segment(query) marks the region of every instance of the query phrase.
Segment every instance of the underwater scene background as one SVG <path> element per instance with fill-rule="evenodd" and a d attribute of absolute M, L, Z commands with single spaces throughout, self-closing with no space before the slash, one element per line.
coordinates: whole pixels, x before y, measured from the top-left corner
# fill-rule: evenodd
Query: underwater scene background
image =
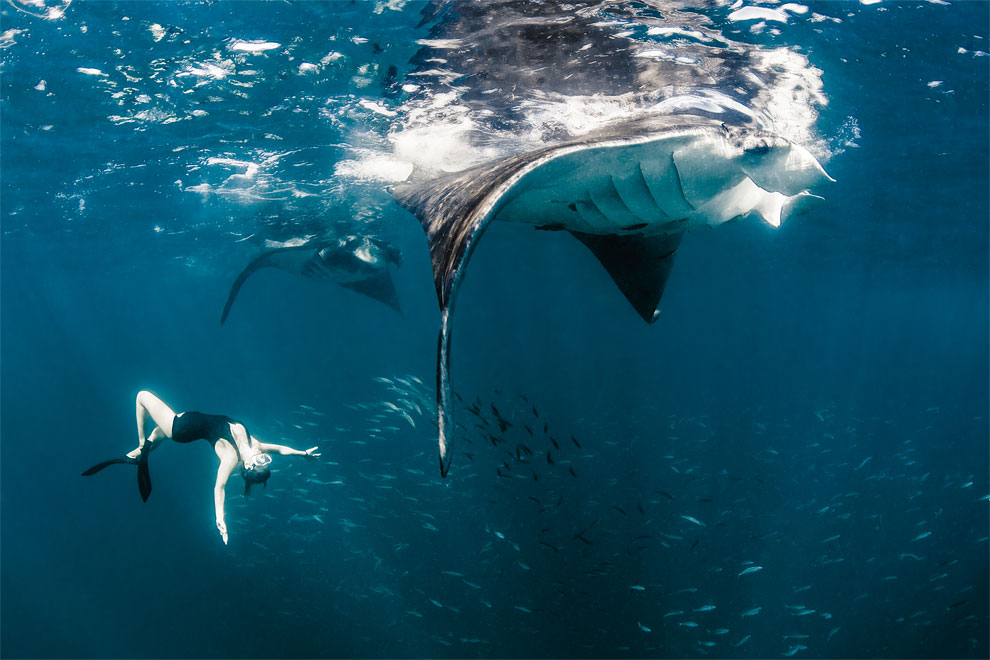
<path fill-rule="evenodd" d="M 0 5 L 0 230 L 0 394 L 1 654 L 13 657 L 988 657 L 988 21 L 987 2 L 745 3 L 778 13 L 739 19 L 740 3 L 695 3 L 728 40 L 795 49 L 822 73 L 816 153 L 833 179 L 818 206 L 778 228 L 740 221 L 685 237 L 656 324 L 644 324 L 577 240 L 519 225 L 493 223 L 461 289 L 454 364 L 459 443 L 447 479 L 437 473 L 434 383 L 438 314 L 426 240 L 416 219 L 391 199 L 386 153 L 417 53 L 430 33 L 422 2 L 71 2 L 9 0 Z M 277 456 L 268 486 L 243 499 L 233 480 L 227 493 L 228 546 L 215 531 L 212 495 L 217 460 L 206 443 L 165 446 L 152 457 L 153 496 L 143 504 L 128 465 L 81 479 L 87 465 L 135 448 L 133 400 L 139 389 L 151 389 L 178 410 L 216 411 L 244 421 L 260 439 L 323 452 L 318 463 Z M 232 280 L 263 249 L 347 237 L 372 237 L 402 254 L 392 271 L 402 313 L 346 288 L 266 269 L 245 284 L 224 326 L 218 320 Z"/>

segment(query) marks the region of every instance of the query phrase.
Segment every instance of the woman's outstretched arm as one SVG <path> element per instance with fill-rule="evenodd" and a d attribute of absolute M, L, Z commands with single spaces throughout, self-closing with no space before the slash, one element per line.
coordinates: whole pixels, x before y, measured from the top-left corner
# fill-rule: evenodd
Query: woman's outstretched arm
<path fill-rule="evenodd" d="M 276 453 L 287 456 L 304 456 L 308 458 L 316 458 L 321 455 L 316 450 L 318 449 L 317 445 L 304 451 L 294 449 L 287 446 L 262 442 L 256 440 L 261 451 L 268 453 Z"/>
<path fill-rule="evenodd" d="M 237 463 L 236 453 L 232 452 L 221 455 L 221 462 L 218 469 L 217 478 L 214 491 L 215 502 L 216 524 L 218 530 L 225 545 L 228 543 L 228 536 L 225 521 L 224 511 L 225 495 L 225 487 L 227 482 Z"/>

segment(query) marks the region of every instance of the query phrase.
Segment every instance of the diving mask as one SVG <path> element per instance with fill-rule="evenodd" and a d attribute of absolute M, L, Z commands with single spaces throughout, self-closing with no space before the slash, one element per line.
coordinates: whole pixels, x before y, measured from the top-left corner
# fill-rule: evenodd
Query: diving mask
<path fill-rule="evenodd" d="M 272 457 L 268 454 L 260 453 L 245 462 L 245 469 L 259 472 L 267 470 L 272 461 Z"/>

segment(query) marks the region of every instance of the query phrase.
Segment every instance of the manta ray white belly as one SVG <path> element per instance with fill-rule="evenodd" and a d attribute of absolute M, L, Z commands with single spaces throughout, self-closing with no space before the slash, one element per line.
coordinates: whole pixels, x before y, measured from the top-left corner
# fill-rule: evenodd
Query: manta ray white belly
<path fill-rule="evenodd" d="M 507 182 L 506 190 L 487 219 L 533 224 L 542 229 L 563 229 L 598 235 L 649 234 L 675 234 L 697 225 L 715 225 L 753 213 L 775 228 L 802 202 L 817 198 L 807 190 L 828 177 L 815 158 L 803 148 L 780 140 L 777 144 L 757 143 L 754 147 L 731 143 L 725 138 L 702 130 L 654 138 L 640 143 L 622 139 L 590 147 L 578 145 L 555 153 L 533 165 L 515 181 Z"/>

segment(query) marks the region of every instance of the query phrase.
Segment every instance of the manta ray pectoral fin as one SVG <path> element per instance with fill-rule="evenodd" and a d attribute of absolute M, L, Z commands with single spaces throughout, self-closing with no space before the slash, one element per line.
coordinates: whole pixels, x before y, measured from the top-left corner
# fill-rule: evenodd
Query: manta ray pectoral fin
<path fill-rule="evenodd" d="M 667 235 L 597 235 L 573 231 L 569 231 L 590 250 L 604 267 L 627 299 L 646 322 L 651 323 L 657 319 L 657 309 L 673 264 L 674 256 L 684 232 Z"/>
<path fill-rule="evenodd" d="M 505 192 L 550 149 L 511 158 L 493 167 L 489 165 L 448 176 L 425 185 L 404 185 L 392 190 L 396 201 L 419 219 L 427 235 L 433 269 L 435 287 L 442 316 L 438 339 L 437 384 L 439 461 L 442 478 L 448 474 L 452 456 L 451 443 L 453 439 L 452 390 L 450 382 L 450 359 L 451 317 L 456 289 L 462 278 L 464 267 L 477 241 L 499 204 L 504 203 Z"/>
<path fill-rule="evenodd" d="M 340 283 L 342 286 L 367 296 L 388 306 L 402 315 L 402 311 L 398 295 L 392 277 L 388 270 L 381 270 L 364 279 Z"/>
<path fill-rule="evenodd" d="M 424 185 L 405 185 L 394 188 L 393 195 L 397 202 L 417 217 L 427 235 L 436 290 L 441 311 L 449 305 L 462 268 L 489 219 L 493 205 L 499 202 L 504 191 L 500 190 L 527 163 L 524 158 L 517 157 L 495 167 L 477 168 L 439 179 Z"/>

